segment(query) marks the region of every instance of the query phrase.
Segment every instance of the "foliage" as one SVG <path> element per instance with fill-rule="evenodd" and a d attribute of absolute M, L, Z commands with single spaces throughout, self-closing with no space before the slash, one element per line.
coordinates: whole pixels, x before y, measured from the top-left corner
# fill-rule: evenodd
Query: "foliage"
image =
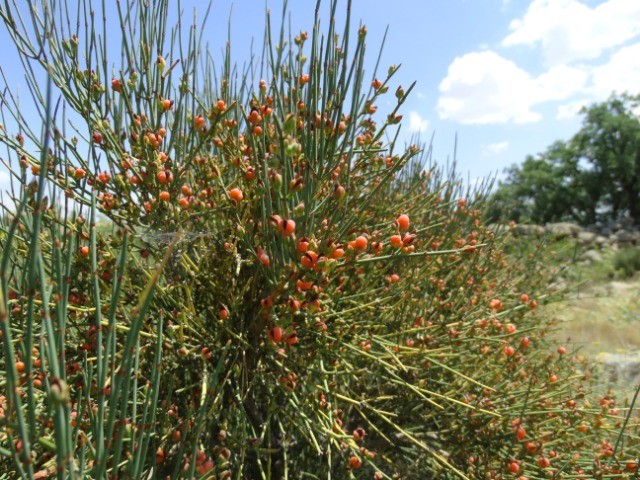
<path fill-rule="evenodd" d="M 617 219 L 628 214 L 636 221 L 640 221 L 640 121 L 637 114 L 638 96 L 613 94 L 607 101 L 583 109 L 584 120 L 581 130 L 568 141 L 558 141 L 536 157 L 529 156 L 521 165 L 513 165 L 507 171 L 507 178 L 501 182 L 493 198 L 493 204 L 487 215 L 494 221 L 501 217 L 543 223 L 566 220 L 589 224 L 600 220 Z"/>
<path fill-rule="evenodd" d="M 640 248 L 636 247 L 625 247 L 616 252 L 613 258 L 613 266 L 615 270 L 621 272 L 623 278 L 630 278 L 638 271 L 640 271 Z"/>
<path fill-rule="evenodd" d="M 328 30 L 322 33 L 317 17 L 311 35 L 282 32 L 276 42 L 267 23 L 264 60 L 239 73 L 232 65 L 229 50 L 219 70 L 198 44 L 202 27 L 167 29 L 167 2 L 157 0 L 119 9 L 122 35 L 122 66 L 111 73 L 100 9 L 87 1 L 69 21 L 66 7 L 23 10 L 6 1 L 0 11 L 27 65 L 27 77 L 42 115 L 42 133 L 22 113 L 9 88 L 3 95 L 4 115 L 15 116 L 18 131 L 0 136 L 8 148 L 12 175 L 19 185 L 0 238 L 0 365 L 5 375 L 0 385 L 0 467 L 6 478 L 372 478 L 543 478 L 565 474 L 587 479 L 634 474 L 638 452 L 636 430 L 622 427 L 625 413 L 608 394 L 596 406 L 588 398 L 590 370 L 564 349 L 554 350 L 544 338 L 551 324 L 536 308 L 547 297 L 543 250 L 507 256 L 501 249 L 509 234 L 495 236 L 480 222 L 483 192 L 465 192 L 454 172 L 429 165 L 423 149 L 412 145 L 399 152 L 392 129 L 402 121 L 398 111 L 410 90 L 396 89 L 394 107 L 386 117 L 374 116 L 376 103 L 384 103 L 396 67 L 383 78 L 364 79 L 365 26 L 353 33 L 348 19 L 338 36 L 333 2 Z M 44 68 L 61 97 L 58 103 L 37 82 L 33 66 Z M 76 111 L 83 124 L 71 132 L 66 109 Z M 18 20 L 29 15 L 37 32 L 29 32 Z M 96 228 L 99 215 L 109 220 L 111 231 Z"/>

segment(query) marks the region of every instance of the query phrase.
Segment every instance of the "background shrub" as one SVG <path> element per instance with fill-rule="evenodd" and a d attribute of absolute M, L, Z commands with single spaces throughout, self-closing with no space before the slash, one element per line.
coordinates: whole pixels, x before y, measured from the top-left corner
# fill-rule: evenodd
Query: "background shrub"
<path fill-rule="evenodd" d="M 625 247 L 615 253 L 613 259 L 613 266 L 615 271 L 619 271 L 624 278 L 631 278 L 636 272 L 640 270 L 640 248 L 634 247 Z"/>

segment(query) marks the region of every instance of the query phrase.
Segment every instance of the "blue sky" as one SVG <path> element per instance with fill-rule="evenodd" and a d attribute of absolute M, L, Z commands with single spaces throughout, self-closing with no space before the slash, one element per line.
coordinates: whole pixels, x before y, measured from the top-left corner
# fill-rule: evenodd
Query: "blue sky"
<path fill-rule="evenodd" d="M 406 138 L 419 132 L 426 141 L 435 133 L 434 157 L 443 162 L 453 154 L 454 138 L 458 136 L 457 157 L 459 170 L 471 180 L 502 172 L 505 167 L 524 160 L 525 156 L 543 151 L 555 140 L 568 138 L 580 128 L 579 108 L 583 105 L 606 99 L 612 91 L 640 93 L 640 0 L 353 0 L 352 17 L 356 24 L 362 21 L 368 28 L 369 68 L 371 73 L 386 27 L 388 32 L 381 63 L 383 73 L 392 63 L 402 65 L 392 84 L 406 87 L 416 80 L 417 85 L 402 111 Z M 231 14 L 233 57 L 240 65 L 249 58 L 251 38 L 254 42 L 254 53 L 259 53 L 262 38 L 265 2 L 258 0 L 214 0 L 204 39 L 219 59 L 226 40 L 228 19 Z M 25 89 L 21 71 L 3 25 L 0 29 L 0 41 L 4 48 L 0 63 L 12 87 Z M 293 32 L 311 29 L 316 0 L 289 0 Z M 182 0 L 186 19 L 191 19 L 194 6 L 203 15 L 207 2 L 198 0 Z M 282 0 L 266 0 L 275 18 L 282 12 Z M 7 178 L 0 165 L 0 189 Z M 346 0 L 337 9 L 344 10 Z"/>

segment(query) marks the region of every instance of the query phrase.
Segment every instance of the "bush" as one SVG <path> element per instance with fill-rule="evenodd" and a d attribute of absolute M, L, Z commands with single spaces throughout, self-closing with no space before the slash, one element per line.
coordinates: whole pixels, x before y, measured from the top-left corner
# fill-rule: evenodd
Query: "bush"
<path fill-rule="evenodd" d="M 634 247 L 625 247 L 615 253 L 613 259 L 613 267 L 616 272 L 620 272 L 623 278 L 629 278 L 635 275 L 636 271 L 640 271 L 640 248 Z"/>
<path fill-rule="evenodd" d="M 386 117 L 373 116 L 391 85 L 395 66 L 381 79 L 364 80 L 365 27 L 358 29 L 354 47 L 348 43 L 349 24 L 336 36 L 334 17 L 323 35 L 317 18 L 311 36 L 301 31 L 288 45 L 274 43 L 267 28 L 265 59 L 238 76 L 227 55 L 220 72 L 209 62 L 199 63 L 196 30 L 191 31 L 185 52 L 175 45 L 184 32 L 165 30 L 167 2 L 153 1 L 123 16 L 123 69 L 112 78 L 98 32 L 90 30 L 78 38 L 56 29 L 55 20 L 68 14 L 43 7 L 32 36 L 47 45 L 35 59 L 48 71 L 65 104 L 87 123 L 74 139 L 61 112 L 30 75 L 31 86 L 42 106 L 45 136 L 36 135 L 17 107 L 10 110 L 19 121 L 19 132 L 0 136 L 12 154 L 12 173 L 20 186 L 1 241 L 0 325 L 2 352 L 0 467 L 12 478 L 45 478 L 59 473 L 74 478 L 372 478 L 538 478 L 565 473 L 585 477 L 618 475 L 621 459 L 638 456 L 633 430 L 623 431 L 624 449 L 607 432 L 620 430 L 623 420 L 609 395 L 594 406 L 589 398 L 590 371 L 562 349 L 556 353 L 544 339 L 550 322 L 537 311 L 548 284 L 541 251 L 522 257 L 502 253 L 503 236 L 495 237 L 480 222 L 484 193 L 465 192 L 455 173 L 429 164 L 422 148 L 413 145 L 404 150 L 384 140 L 402 120 L 398 112 L 409 91 L 396 90 L 396 105 Z M 13 20 L 18 14 L 5 5 L 2 14 L 24 56 L 37 49 Z M 110 230 L 95 227 L 100 216 L 109 220 Z M 268 80 L 248 81 L 257 70 Z"/>

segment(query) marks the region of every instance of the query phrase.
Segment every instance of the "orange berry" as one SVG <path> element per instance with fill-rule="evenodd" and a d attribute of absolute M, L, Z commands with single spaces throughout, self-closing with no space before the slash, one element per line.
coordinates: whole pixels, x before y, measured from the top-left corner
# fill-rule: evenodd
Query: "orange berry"
<path fill-rule="evenodd" d="M 509 471 L 514 474 L 519 472 L 520 468 L 519 464 L 517 461 L 513 460 L 509 463 Z"/>
<path fill-rule="evenodd" d="M 161 191 L 158 198 L 162 201 L 166 201 L 170 200 L 170 193 L 167 191 Z"/>
<path fill-rule="evenodd" d="M 162 102 L 162 106 L 164 110 L 168 110 L 167 111 L 171 109 L 173 105 L 173 101 L 172 101 L 168 99 L 164 99 Z"/>
<path fill-rule="evenodd" d="M 508 356 L 512 356 L 515 354 L 515 350 L 512 346 L 508 345 L 504 347 L 503 351 L 504 355 Z"/>
<path fill-rule="evenodd" d="M 229 310 L 225 307 L 219 311 L 219 317 L 224 320 L 225 318 L 226 320 L 229 316 Z"/>
<path fill-rule="evenodd" d="M 81 168 L 77 168 L 74 173 L 74 177 L 77 179 L 85 178 L 86 174 L 85 170 Z"/>
<path fill-rule="evenodd" d="M 529 296 L 525 293 L 521 295 L 520 300 L 522 303 L 526 303 L 529 302 Z"/>
<path fill-rule="evenodd" d="M 297 280 L 296 285 L 296 286 L 300 291 L 304 291 L 308 290 L 313 286 L 313 282 L 309 281 Z"/>
<path fill-rule="evenodd" d="M 526 436 L 526 432 L 524 428 L 521 427 L 517 428 L 515 435 L 518 440 L 523 440 Z"/>
<path fill-rule="evenodd" d="M 356 251 L 364 251 L 367 247 L 368 241 L 366 237 L 362 236 L 358 236 L 354 241 L 353 246 Z"/>
<path fill-rule="evenodd" d="M 343 257 L 345 252 L 344 249 L 340 248 L 336 248 L 330 256 L 330 258 L 334 259 L 338 259 Z"/>
<path fill-rule="evenodd" d="M 286 237 L 290 236 L 294 233 L 296 224 L 295 225 L 295 221 L 286 219 L 281 219 L 278 223 L 278 228 L 282 235 Z"/>
<path fill-rule="evenodd" d="M 238 202 L 242 201 L 244 197 L 242 191 L 238 188 L 234 188 L 230 190 L 229 189 L 228 193 L 230 197 L 233 201 Z"/>
<path fill-rule="evenodd" d="M 390 244 L 395 247 L 399 248 L 403 245 L 401 236 L 396 234 L 397 235 L 393 235 L 390 239 Z"/>
<path fill-rule="evenodd" d="M 122 84 L 121 81 L 113 77 L 111 85 L 113 91 L 114 90 L 116 92 L 121 92 L 122 88 Z"/>
<path fill-rule="evenodd" d="M 549 382 L 554 383 L 558 380 L 558 379 L 557 375 L 553 374 L 549 377 Z"/>
<path fill-rule="evenodd" d="M 185 210 L 189 208 L 190 204 L 189 199 L 185 197 L 181 197 L 178 202 L 181 208 L 185 209 Z"/>
<path fill-rule="evenodd" d="M 567 351 L 565 347 L 564 346 L 560 346 L 557 351 L 559 355 L 563 355 L 566 354 Z"/>
<path fill-rule="evenodd" d="M 374 90 L 378 90 L 383 84 L 383 82 L 376 78 L 372 82 L 372 84 L 371 84 Z"/>
<path fill-rule="evenodd" d="M 296 251 L 301 254 L 306 253 L 309 247 L 309 243 L 307 238 L 304 238 L 299 240 L 297 244 Z"/>
<path fill-rule="evenodd" d="M 79 251 L 80 255 L 84 257 L 86 257 L 89 255 L 89 251 L 90 251 L 88 246 L 82 246 Z"/>
<path fill-rule="evenodd" d="M 309 250 L 302 256 L 301 261 L 302 265 L 306 268 L 313 268 L 316 264 L 318 260 L 318 255 L 314 252 Z"/>
<path fill-rule="evenodd" d="M 16 371 L 21 373 L 22 372 L 24 371 L 26 367 L 25 363 L 21 361 L 17 361 L 15 364 Z"/>
<path fill-rule="evenodd" d="M 410 221 L 408 215 L 404 214 L 398 217 L 396 221 L 398 225 L 398 226 L 401 231 L 408 230 L 410 225 Z"/>
<path fill-rule="evenodd" d="M 350 467 L 353 469 L 359 468 L 362 464 L 362 462 L 358 457 L 354 456 L 352 456 L 349 461 Z"/>
<path fill-rule="evenodd" d="M 547 458 L 543 456 L 539 456 L 537 461 L 540 468 L 546 468 L 550 467 L 550 460 Z"/>
<path fill-rule="evenodd" d="M 400 278 L 398 274 L 394 274 L 390 275 L 389 279 L 391 283 L 395 283 L 399 281 Z"/>
<path fill-rule="evenodd" d="M 226 111 L 227 107 L 225 102 L 222 100 L 218 100 L 216 104 L 216 106 L 217 110 L 221 113 L 225 111 Z"/>
<path fill-rule="evenodd" d="M 405 233 L 405 234 L 402 240 L 403 246 L 408 247 L 412 246 L 412 245 L 415 240 L 416 236 L 415 234 Z"/>
<path fill-rule="evenodd" d="M 205 125 L 205 121 L 204 117 L 200 116 L 196 116 L 195 118 L 194 116 L 194 125 L 197 129 L 201 129 Z"/>
<path fill-rule="evenodd" d="M 162 184 L 165 184 L 169 182 L 170 181 L 166 171 L 164 170 L 162 170 L 157 173 L 157 177 L 158 181 Z"/>
<path fill-rule="evenodd" d="M 105 184 L 109 182 L 111 178 L 110 175 L 106 172 L 102 172 L 97 175 L 97 179 L 102 183 Z"/>
<path fill-rule="evenodd" d="M 270 259 L 268 255 L 265 251 L 258 247 L 257 252 L 256 251 L 259 260 L 263 265 L 267 267 L 270 266 Z"/>
<path fill-rule="evenodd" d="M 521 347 L 526 349 L 530 344 L 530 337 L 526 336 L 528 337 L 524 337 L 521 342 Z"/>
<path fill-rule="evenodd" d="M 281 327 L 277 327 L 272 328 L 268 333 L 269 338 L 276 343 L 279 343 L 282 339 L 283 335 L 283 331 Z"/>
<path fill-rule="evenodd" d="M 103 139 L 102 133 L 96 132 L 92 135 L 93 142 L 97 144 L 101 144 Z"/>

